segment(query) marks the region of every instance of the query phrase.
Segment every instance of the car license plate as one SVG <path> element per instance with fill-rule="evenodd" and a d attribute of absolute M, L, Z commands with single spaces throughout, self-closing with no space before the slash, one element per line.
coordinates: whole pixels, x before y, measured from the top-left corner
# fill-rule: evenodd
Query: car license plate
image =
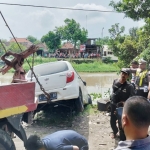
<path fill-rule="evenodd" d="M 51 92 L 53 93 L 49 93 L 50 97 L 50 100 L 57 99 L 57 92 Z M 45 95 L 44 94 L 40 94 L 42 95 L 39 95 L 39 101 L 46 101 L 47 99 Z"/>

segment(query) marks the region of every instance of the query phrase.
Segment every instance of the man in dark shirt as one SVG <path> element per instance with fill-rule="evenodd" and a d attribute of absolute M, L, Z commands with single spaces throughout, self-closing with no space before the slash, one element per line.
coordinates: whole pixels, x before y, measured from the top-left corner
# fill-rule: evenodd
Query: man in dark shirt
<path fill-rule="evenodd" d="M 28 138 L 26 145 L 26 149 L 29 150 L 88 150 L 88 143 L 84 136 L 83 136 L 76 132 L 72 130 L 60 130 L 62 131 L 58 131 L 45 137 L 41 140 L 37 135 L 33 135 Z"/>
<path fill-rule="evenodd" d="M 150 136 L 148 136 L 148 130 L 150 123 L 150 102 L 145 98 L 141 96 L 133 96 L 126 101 L 123 109 L 122 118 L 122 127 L 126 136 L 126 141 L 120 141 L 117 148 L 114 150 L 150 150 Z"/>
<path fill-rule="evenodd" d="M 111 137 L 114 138 L 115 138 L 117 133 L 118 133 L 118 129 L 116 125 L 117 118 L 115 113 L 117 105 L 120 103 L 124 103 L 128 98 L 134 95 L 135 95 L 133 85 L 128 82 L 127 81 L 128 78 L 130 74 L 130 71 L 126 69 L 122 69 L 121 71 L 121 75 L 120 79 L 118 79 L 114 80 L 113 84 L 112 88 L 113 86 L 113 92 L 111 98 L 111 113 L 110 124 L 113 131 L 113 133 Z"/>

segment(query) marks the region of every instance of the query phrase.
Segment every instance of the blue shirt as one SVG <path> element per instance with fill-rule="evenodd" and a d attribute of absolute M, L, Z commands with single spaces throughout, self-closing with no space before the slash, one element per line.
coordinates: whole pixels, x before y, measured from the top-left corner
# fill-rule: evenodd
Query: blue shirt
<path fill-rule="evenodd" d="M 42 141 L 43 141 L 46 148 L 46 150 L 73 150 L 73 145 L 76 146 L 78 146 L 80 150 L 88 150 L 88 145 L 87 141 L 84 136 L 83 136 L 72 130 L 63 130 L 55 132 L 54 133 L 47 136 L 42 139 Z"/>
<path fill-rule="evenodd" d="M 121 141 L 118 143 L 118 147 L 114 150 L 150 150 L 150 136 L 146 137 L 148 138 L 136 140 L 131 140 Z"/>

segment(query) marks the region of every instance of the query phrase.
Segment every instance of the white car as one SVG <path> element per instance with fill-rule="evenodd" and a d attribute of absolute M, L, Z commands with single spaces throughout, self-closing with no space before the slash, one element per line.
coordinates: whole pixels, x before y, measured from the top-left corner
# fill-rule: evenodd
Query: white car
<path fill-rule="evenodd" d="M 68 61 L 58 61 L 54 62 L 46 63 L 35 66 L 34 67 L 33 69 L 39 81 L 42 85 L 46 92 L 50 94 L 50 98 L 51 102 L 53 102 L 65 100 L 73 100 L 77 111 L 83 111 L 85 103 L 86 104 L 91 104 L 92 102 L 91 98 L 87 91 L 86 84 L 77 73 L 72 66 Z M 26 75 L 26 80 L 31 81 L 31 74 L 32 76 L 32 81 L 35 81 L 36 83 L 35 94 L 38 98 L 38 100 L 39 104 L 43 103 L 47 103 L 47 101 L 46 97 L 41 90 L 40 87 L 32 73 L 30 69 Z"/>

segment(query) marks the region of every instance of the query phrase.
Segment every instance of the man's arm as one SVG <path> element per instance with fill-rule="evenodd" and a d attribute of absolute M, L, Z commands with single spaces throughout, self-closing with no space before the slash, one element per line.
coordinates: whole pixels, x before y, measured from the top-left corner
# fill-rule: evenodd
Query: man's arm
<path fill-rule="evenodd" d="M 136 73 L 137 69 L 129 68 L 121 68 L 127 70 L 128 70 L 132 73 Z"/>
<path fill-rule="evenodd" d="M 73 146 L 73 150 L 79 150 L 79 147 L 77 146 Z"/>
<path fill-rule="evenodd" d="M 58 150 L 79 150 L 79 147 L 74 145 L 68 145 L 60 147 L 59 146 Z"/>

